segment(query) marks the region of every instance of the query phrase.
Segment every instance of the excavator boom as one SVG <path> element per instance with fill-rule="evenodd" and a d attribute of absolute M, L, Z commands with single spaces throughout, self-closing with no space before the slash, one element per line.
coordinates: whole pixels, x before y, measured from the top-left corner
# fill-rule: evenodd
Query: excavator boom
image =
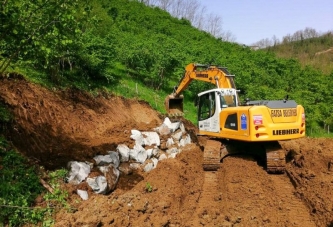
<path fill-rule="evenodd" d="M 183 115 L 183 97 L 181 94 L 188 86 L 193 80 L 197 80 L 210 83 L 216 85 L 217 88 L 236 88 L 235 84 L 233 79 L 234 75 L 230 75 L 226 68 L 217 66 L 200 64 L 191 63 L 185 67 L 185 72 L 178 85 L 174 89 L 173 93 L 167 96 L 165 100 L 165 107 L 167 112 L 169 116 L 179 116 Z"/>

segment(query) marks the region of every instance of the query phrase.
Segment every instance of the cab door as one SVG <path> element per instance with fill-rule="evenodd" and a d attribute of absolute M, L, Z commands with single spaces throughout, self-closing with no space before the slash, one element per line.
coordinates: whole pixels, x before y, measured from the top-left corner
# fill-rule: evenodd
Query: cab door
<path fill-rule="evenodd" d="M 220 106 L 220 102 L 218 98 L 218 92 L 216 91 L 208 91 L 204 93 L 203 93 L 199 96 L 198 117 L 198 124 L 199 130 L 203 131 L 214 132 L 219 132 L 220 130 L 219 120 Z"/>

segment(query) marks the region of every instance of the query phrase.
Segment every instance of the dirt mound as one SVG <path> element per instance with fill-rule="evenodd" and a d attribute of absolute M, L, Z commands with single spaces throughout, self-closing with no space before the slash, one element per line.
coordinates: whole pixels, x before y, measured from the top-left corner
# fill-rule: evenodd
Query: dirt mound
<path fill-rule="evenodd" d="M 3 79 L 0 84 L 0 100 L 8 106 L 12 112 L 14 117 L 12 126 L 7 129 L 7 134 L 9 138 L 22 153 L 34 159 L 39 163 L 49 168 L 55 168 L 61 166 L 65 166 L 68 160 L 86 160 L 91 158 L 95 155 L 104 153 L 108 150 L 114 150 L 119 143 L 128 143 L 131 128 L 141 130 L 154 127 L 161 123 L 160 116 L 147 103 L 135 100 L 131 100 L 100 94 L 94 97 L 76 89 L 71 89 L 60 91 L 50 91 L 45 88 L 40 87 L 21 79 Z"/>
<path fill-rule="evenodd" d="M 184 120 L 187 130 L 191 132 L 192 141 L 197 142 L 186 146 L 176 158 L 163 160 L 149 173 L 139 171 L 120 179 L 116 190 L 109 195 L 98 195 L 90 192 L 88 201 L 82 201 L 72 186 L 65 184 L 70 194 L 69 203 L 76 211 L 61 210 L 56 216 L 55 226 L 273 226 L 333 226 L 333 140 L 305 138 L 281 143 L 288 154 L 287 173 L 278 175 L 267 174 L 263 167 L 253 157 L 244 155 L 230 156 L 224 159 L 220 169 L 215 172 L 204 172 L 202 168 L 202 145 L 205 141 L 203 137 L 196 138 L 195 133 L 197 129 L 190 123 Z M 64 167 L 69 160 L 86 161 L 98 154 L 103 154 L 109 150 L 114 150 L 119 143 L 130 145 L 134 142 L 129 139 L 131 129 L 149 130 L 161 124 L 161 116 L 146 103 L 135 100 L 128 100 L 103 94 L 93 97 L 76 89 L 50 91 L 30 83 L 20 78 L 15 79 L 3 79 L 0 84 L 0 101 L 9 107 L 13 114 L 13 124 L 6 129 L 7 136 L 20 151 L 38 163 L 49 168 Z"/>
<path fill-rule="evenodd" d="M 287 166 L 288 174 L 292 181 L 296 189 L 296 196 L 302 200 L 307 206 L 318 226 L 333 226 L 333 146 L 333 140 L 321 138 L 317 139 L 306 138 L 296 141 L 288 141 L 283 144 L 286 150 L 296 154 Z"/>

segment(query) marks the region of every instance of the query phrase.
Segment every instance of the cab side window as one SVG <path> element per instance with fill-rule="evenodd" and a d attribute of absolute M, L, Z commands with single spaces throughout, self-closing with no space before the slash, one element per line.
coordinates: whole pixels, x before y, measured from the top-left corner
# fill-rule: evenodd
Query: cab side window
<path fill-rule="evenodd" d="M 215 112 L 215 96 L 213 91 L 212 93 L 208 93 L 204 95 L 201 96 L 199 100 L 199 104 L 198 117 L 199 121 L 207 119 L 213 116 Z"/>

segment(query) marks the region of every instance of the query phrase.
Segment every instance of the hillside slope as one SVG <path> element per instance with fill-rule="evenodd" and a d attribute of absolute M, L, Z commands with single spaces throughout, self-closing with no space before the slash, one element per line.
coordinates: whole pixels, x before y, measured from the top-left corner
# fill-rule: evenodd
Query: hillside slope
<path fill-rule="evenodd" d="M 201 147 L 205 141 L 202 137 L 198 143 L 188 144 L 175 159 L 167 159 L 160 162 L 157 168 L 148 173 L 139 171 L 127 176 L 122 175 L 115 191 L 107 195 L 99 195 L 89 191 L 89 199 L 83 202 L 76 192 L 76 186 L 63 183 L 63 187 L 67 189 L 70 195 L 68 202 L 75 212 L 64 209 L 57 213 L 55 226 L 273 226 L 329 226 L 333 224 L 333 201 L 333 169 L 330 165 L 333 155 L 333 140 L 325 139 L 304 139 L 285 142 L 281 144 L 289 154 L 288 167 L 288 174 L 270 175 L 251 157 L 246 155 L 226 157 L 217 172 L 204 172 L 201 167 L 202 157 Z M 19 78 L 1 79 L 0 99 L 6 104 L 13 114 L 13 127 L 7 128 L 7 134 L 17 148 L 32 160 L 47 168 L 64 167 L 67 161 L 76 160 L 89 160 L 96 154 L 101 154 L 119 143 L 133 144 L 128 131 L 134 128 L 142 130 L 150 130 L 161 123 L 160 116 L 147 103 L 101 95 L 93 97 L 76 90 L 50 91 Z M 186 122 L 187 130 L 196 130 L 194 126 Z M 152 187 L 151 191 L 146 190 L 147 181 Z M 194 133 L 191 141 L 198 141 Z M 37 202 L 37 206 L 43 205 Z"/>
<path fill-rule="evenodd" d="M 333 69 L 333 50 L 332 52 L 333 44 L 333 33 L 329 32 L 325 34 L 318 37 L 311 38 L 292 42 L 287 42 L 270 47 L 267 48 L 268 51 L 271 51 L 277 54 L 277 56 L 285 58 L 295 58 L 299 60 L 303 67 L 307 65 L 310 65 L 328 75 L 332 73 Z"/>

